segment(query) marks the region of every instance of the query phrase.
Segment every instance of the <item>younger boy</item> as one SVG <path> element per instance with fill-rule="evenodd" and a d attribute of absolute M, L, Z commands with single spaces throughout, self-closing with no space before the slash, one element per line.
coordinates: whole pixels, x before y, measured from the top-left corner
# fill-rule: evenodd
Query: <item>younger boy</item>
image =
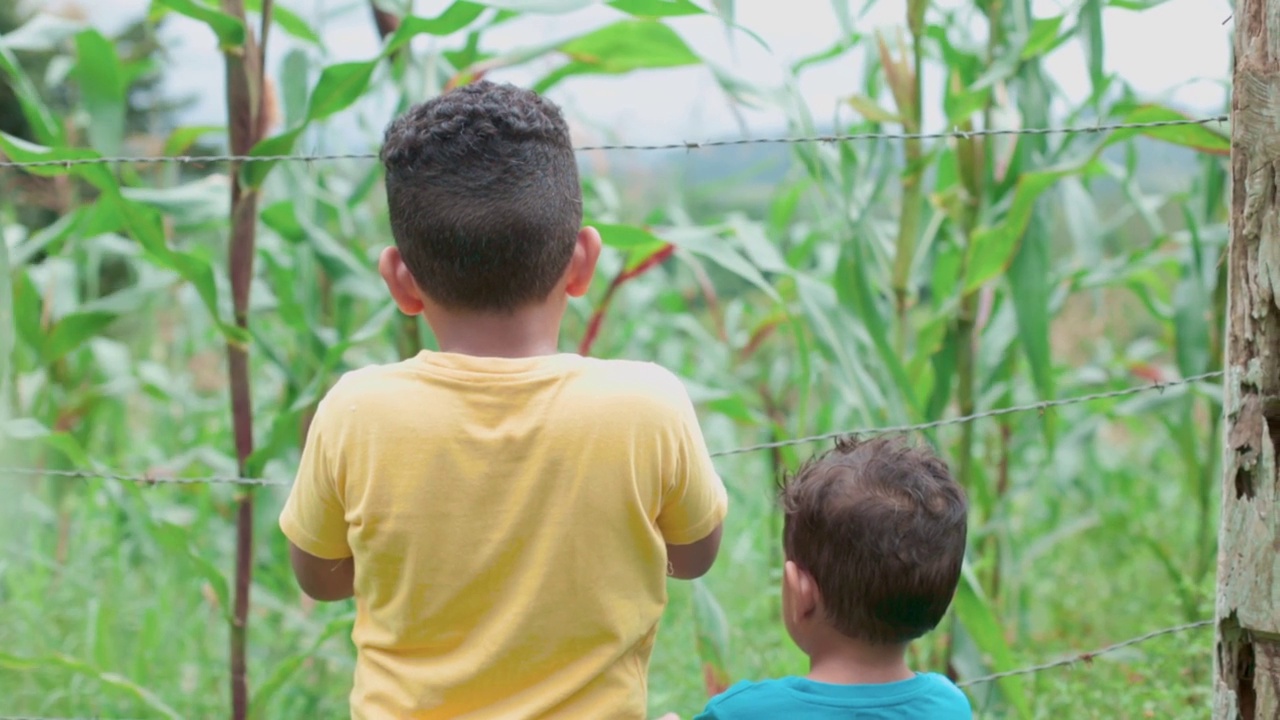
<path fill-rule="evenodd" d="M 811 658 L 808 676 L 738 683 L 712 700 L 695 720 L 777 718 L 888 720 L 970 720 L 973 712 L 964 693 L 942 675 L 913 673 L 904 660 L 908 643 L 935 628 L 947 610 L 959 581 L 966 543 L 968 502 L 944 463 L 927 450 L 885 437 L 862 442 L 841 440 L 833 450 L 807 462 L 783 488 L 785 563 L 782 594 L 784 621 L 792 640 Z"/>
<path fill-rule="evenodd" d="M 325 396 L 310 427 L 297 478 L 280 518 L 297 580 L 309 597 L 329 601 L 356 598 L 353 638 L 357 653 L 349 710 L 354 719 L 645 718 L 647 669 L 666 595 L 666 575 L 689 579 L 705 574 L 717 556 L 728 499 L 709 458 L 690 398 L 675 375 L 651 363 L 593 359 L 558 351 L 558 334 L 568 298 L 586 293 L 602 243 L 595 230 L 582 227 L 582 196 L 568 129 L 557 107 L 528 91 L 480 81 L 412 108 L 388 127 L 382 152 L 394 246 L 383 250 L 378 267 L 392 298 L 404 314 L 424 316 L 441 347 L 399 362 L 348 372 Z"/>

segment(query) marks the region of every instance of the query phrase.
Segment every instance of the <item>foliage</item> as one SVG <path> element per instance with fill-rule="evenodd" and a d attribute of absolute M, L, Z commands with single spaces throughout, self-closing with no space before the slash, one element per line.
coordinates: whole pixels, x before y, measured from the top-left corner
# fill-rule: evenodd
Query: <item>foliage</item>
<path fill-rule="evenodd" d="M 729 186 L 679 182 L 674 160 L 643 169 L 664 193 L 620 201 L 628 174 L 587 174 L 587 212 L 608 245 L 596 287 L 566 318 L 564 347 L 600 355 L 652 359 L 680 372 L 696 397 L 713 450 L 840 429 L 909 423 L 1206 372 L 1221 366 L 1227 140 L 1213 128 L 791 145 L 768 178 L 735 172 Z M 5 464 L 59 469 L 128 468 L 159 475 L 247 474 L 288 481 L 310 413 L 326 387 L 347 368 L 395 359 L 432 340 L 425 326 L 399 318 L 385 300 L 371 260 L 388 233 L 373 163 L 254 163 L 240 165 L 238 180 L 261 193 L 247 329 L 235 326 L 228 275 L 230 183 L 226 167 L 48 165 L 4 180 L 55 184 L 65 196 L 51 222 L 31 222 L 11 193 L 0 195 L 0 318 L 12 315 L 12 335 L 0 336 Z M 968 679 L 1210 614 L 1216 518 L 1218 392 L 1195 387 L 972 423 L 929 433 L 967 486 L 973 505 L 970 563 L 950 619 L 913 649 L 913 663 Z M 0 625 L 0 712 L 15 714 L 211 716 L 225 712 L 237 492 L 226 486 L 141 487 L 121 482 L 5 477 L 16 491 L 0 512 L 10 537 L 0 561 L 0 597 L 12 621 Z M 1094 95 L 1068 120 L 1139 121 L 1171 117 L 1175 110 L 1145 102 L 1106 69 L 1101 50 L 1103 0 L 1083 0 L 1061 16 L 1033 17 L 1029 1 L 983 2 L 956 12 L 909 0 L 902 42 L 858 36 L 846 3 L 833 2 L 848 40 L 795 63 L 779 89 L 712 67 L 725 92 L 741 103 L 763 102 L 786 118 L 790 133 L 921 131 L 924 107 L 940 107 L 958 129 L 1053 126 L 1049 102 L 1061 95 L 1041 60 L 1071 38 L 1086 43 Z M 319 27 L 276 2 L 271 29 L 300 41 L 268 75 L 264 112 L 280 121 L 250 152 L 268 156 L 298 150 L 376 93 L 393 92 L 397 109 L 439 90 L 539 58 L 561 62 L 536 84 L 547 91 L 587 73 L 613 76 L 702 63 L 675 28 L 678 17 L 710 11 L 733 26 L 733 2 L 613 0 L 619 18 L 579 37 L 498 55 L 481 50 L 486 33 L 526 12 L 573 12 L 588 0 L 452 2 L 439 16 L 392 18 L 376 58 L 329 63 Z M 804 671 L 778 620 L 779 519 L 768 495 L 774 478 L 818 445 L 719 458 L 734 503 L 722 561 L 703 583 L 675 583 L 652 668 L 651 709 L 691 715 L 725 681 Z M 27 129 L 0 134 L 0 153 L 18 160 L 66 160 L 110 155 L 139 143 L 177 155 L 226 128 L 172 127 L 160 143 L 126 120 L 134 93 L 158 68 L 94 29 L 41 16 L 0 38 L 0 68 Z M 275 523 L 284 489 L 258 494 L 248 646 L 250 707 L 256 718 L 342 714 L 351 668 L 350 607 L 307 604 L 292 583 Z M 1206 705 L 1209 666 L 1203 642 L 1173 637 L 1073 670 L 974 687 L 975 708 L 998 717 L 1191 717 Z M 829 129 L 794 90 L 809 69 L 861 51 L 871 62 Z M 206 24 L 230 57 L 254 37 L 263 3 L 248 3 L 248 23 L 201 0 L 156 0 L 144 28 L 175 12 Z M 254 392 L 254 453 L 237 463 L 222 362 L 228 345 L 248 348 Z M 1179 147 L 1180 187 L 1152 189 L 1149 159 Z M 39 34 L 57 81 L 11 46 Z M 750 149 L 693 152 L 687 163 L 739 162 Z M 944 97 L 924 97 L 921 76 L 945 77 Z M 431 34 L 445 49 L 426 57 L 410 40 Z"/>

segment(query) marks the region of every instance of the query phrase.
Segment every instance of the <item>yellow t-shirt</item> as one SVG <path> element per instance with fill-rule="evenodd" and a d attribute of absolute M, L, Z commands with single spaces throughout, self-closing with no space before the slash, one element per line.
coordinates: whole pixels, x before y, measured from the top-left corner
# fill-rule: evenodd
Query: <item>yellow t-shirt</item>
<path fill-rule="evenodd" d="M 356 670 L 350 698 L 352 717 L 359 720 L 450 718 L 636 718 L 645 718 L 648 663 L 666 598 L 666 544 L 690 544 L 708 535 L 727 515 L 727 495 L 708 454 L 689 395 L 676 376 L 653 363 L 585 358 L 571 354 L 516 359 L 488 358 L 424 351 L 413 359 L 349 372 L 328 392 L 312 422 L 297 477 L 279 520 L 283 533 L 302 550 L 323 559 L 354 557 Z"/>

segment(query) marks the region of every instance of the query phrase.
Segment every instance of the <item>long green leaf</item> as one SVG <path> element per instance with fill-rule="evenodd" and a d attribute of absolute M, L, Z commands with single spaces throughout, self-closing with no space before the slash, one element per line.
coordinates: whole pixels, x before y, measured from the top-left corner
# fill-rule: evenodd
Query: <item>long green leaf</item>
<path fill-rule="evenodd" d="M 90 141 L 94 148 L 107 155 L 118 155 L 124 138 L 126 111 L 126 88 L 121 64 L 114 45 L 99 32 L 89 29 L 76 35 L 77 62 L 75 72 L 85 109 L 92 119 L 87 128 Z"/>
<path fill-rule="evenodd" d="M 25 119 L 35 135 L 36 141 L 49 145 L 59 144 L 64 135 L 60 124 L 54 119 L 52 114 L 19 62 L 10 49 L 0 43 L 0 73 L 8 77 L 11 86 L 17 97 Z"/>
<path fill-rule="evenodd" d="M 150 19 L 154 22 L 164 13 L 161 8 L 173 11 L 203 23 L 213 31 L 219 42 L 219 49 L 225 51 L 237 49 L 244 45 L 247 35 L 244 23 L 239 19 L 233 16 L 192 0 L 154 0 Z"/>
<path fill-rule="evenodd" d="M 651 19 L 631 19 L 617 22 L 559 45 L 558 50 L 569 58 L 570 62 L 554 71 L 533 86 L 537 92 L 544 93 L 560 81 L 570 76 L 586 74 L 623 74 L 642 69 L 671 68 L 698 64 L 700 60 L 677 33 L 662 22 Z"/>
<path fill-rule="evenodd" d="M 993 227 L 980 229 L 976 231 L 967 252 L 967 271 L 963 292 L 968 294 L 1007 271 L 1030 220 L 1040 196 L 1061 178 L 1079 172 L 1079 167 L 1045 170 L 1027 173 L 1019 177 L 1013 201 L 1004 219 Z"/>
<path fill-rule="evenodd" d="M 153 712 L 164 718 L 171 720 L 183 720 L 183 716 L 166 703 L 152 691 L 121 675 L 95 668 L 82 661 L 64 654 L 52 654 L 35 657 L 27 657 L 0 652 L 0 666 L 16 672 L 56 669 L 89 678 L 107 687 L 121 691 L 141 702 Z"/>
<path fill-rule="evenodd" d="M 58 320 L 44 337 L 40 355 L 42 363 L 47 365 L 55 362 L 87 341 L 116 319 L 116 314 L 107 312 L 80 312 L 66 315 Z"/>
<path fill-rule="evenodd" d="M 1003 630 L 990 603 L 986 598 L 977 579 L 966 563 L 953 603 L 954 612 L 966 631 L 976 644 L 993 662 L 992 670 L 997 672 L 1014 669 L 1015 664 L 1013 654 L 1005 639 Z M 1029 718 L 1033 716 L 1021 676 L 1010 676 L 997 681 L 1003 695 L 1021 718 Z"/>
<path fill-rule="evenodd" d="M 1096 152 L 1115 144 L 1142 135 L 1209 154 L 1223 156 L 1230 155 L 1230 138 L 1223 133 L 1216 131 L 1206 124 L 1192 124 L 1139 128 L 1129 128 L 1112 131 Z M 1188 120 L 1191 116 L 1167 107 L 1156 105 L 1145 105 L 1131 110 L 1120 118 L 1121 123 L 1149 123 Z"/>

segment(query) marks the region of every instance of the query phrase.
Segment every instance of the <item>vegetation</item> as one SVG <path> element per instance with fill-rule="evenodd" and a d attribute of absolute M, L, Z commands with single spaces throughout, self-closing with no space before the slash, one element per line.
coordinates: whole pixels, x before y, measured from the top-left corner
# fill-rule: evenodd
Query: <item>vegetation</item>
<path fill-rule="evenodd" d="M 385 299 L 371 258 L 388 237 L 376 163 L 365 160 L 306 163 L 64 165 L 60 162 L 139 151 L 188 155 L 197 141 L 263 156 L 301 151 L 374 93 L 393 94 L 396 112 L 430 92 L 540 58 L 561 59 L 539 90 L 588 74 L 625 75 L 702 63 L 673 28 L 683 14 L 713 13 L 734 24 L 733 0 L 613 0 L 616 20 L 575 39 L 498 56 L 486 51 L 485 34 L 525 12 L 573 12 L 591 0 L 456 1 L 437 17 L 410 16 L 388 3 L 378 16 L 384 52 L 364 62 L 330 63 L 316 24 L 268 0 L 155 0 L 139 34 L 176 12 L 209 25 L 229 63 L 229 119 L 223 127 L 177 127 L 144 88 L 163 72 L 153 44 L 141 49 L 80 23 L 40 15 L 0 39 L 0 153 L 16 161 L 57 160 L 0 177 L 0 344 L 3 466 L 188 477 L 240 475 L 288 484 L 311 408 L 340 372 L 432 346 L 428 328 L 400 317 Z M 679 151 L 608 173 L 586 166 L 587 211 L 608 244 L 597 285 L 566 319 L 564 349 L 657 361 L 682 374 L 696 398 L 713 451 L 837 430 L 910 424 L 1220 370 L 1226 239 L 1226 137 L 1217 127 L 1190 125 L 1099 133 L 891 140 Z M 312 605 L 295 589 L 275 521 L 287 488 L 210 484 L 162 485 L 5 473 L 0 564 L 0 714 L 121 717 L 223 717 L 235 666 L 247 661 L 247 709 L 258 718 L 343 716 L 352 667 L 350 604 Z M 942 427 L 925 433 L 948 457 L 973 499 L 970 563 L 950 619 L 914 648 L 914 664 L 969 680 L 1212 615 L 1217 516 L 1219 388 L 1203 383 Z M 1081 0 L 1062 16 L 1033 17 L 1030 0 L 981 0 L 956 11 L 907 0 L 901 36 L 862 36 L 849 3 L 834 1 L 846 40 L 792 66 L 784 88 L 762 88 L 717 67 L 722 88 L 740 102 L 768 103 L 796 134 L 923 131 L 924 108 L 941 108 L 959 130 L 1174 119 L 1181 113 L 1140 99 L 1103 62 L 1103 7 L 1143 11 L 1140 0 Z M 721 562 L 703 582 L 674 582 L 651 672 L 651 710 L 692 716 L 723 683 L 805 670 L 778 619 L 779 524 L 771 483 L 820 443 L 718 457 L 734 505 Z M 1200 631 L 1161 638 L 1081 665 L 969 688 L 982 717 L 1203 717 L 1210 693 L 1210 638 Z M 818 121 L 793 88 L 808 69 L 856 52 L 873 58 L 834 127 Z M 1094 95 L 1062 118 L 1047 113 L 1060 94 L 1041 61 L 1069 40 L 1085 43 Z M 255 48 L 283 33 L 301 44 L 261 78 Z M 946 79 L 942 98 L 922 94 L 921 75 Z M 31 213 L 36 189 L 57 199 L 45 215 Z M 441 49 L 424 54 L 410 40 L 433 35 Z"/>

